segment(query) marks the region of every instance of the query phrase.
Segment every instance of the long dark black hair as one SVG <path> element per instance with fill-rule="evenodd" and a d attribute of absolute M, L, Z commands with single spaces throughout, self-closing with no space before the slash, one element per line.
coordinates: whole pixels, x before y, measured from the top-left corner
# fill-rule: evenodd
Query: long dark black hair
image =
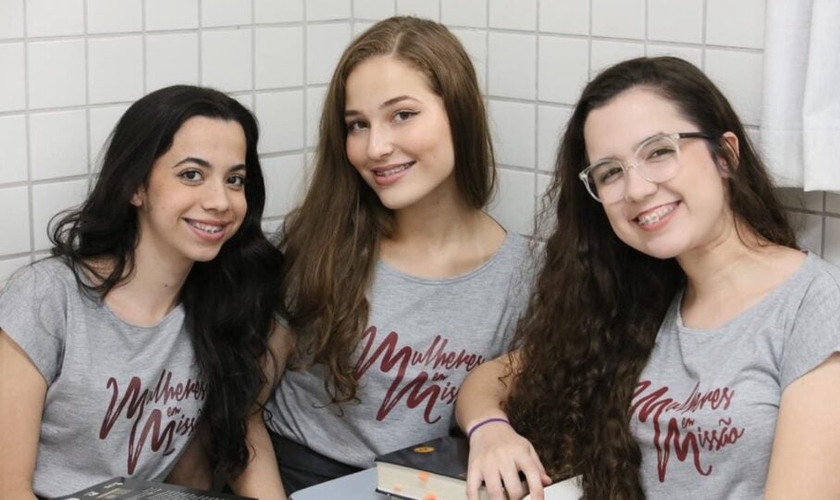
<path fill-rule="evenodd" d="M 267 356 L 267 342 L 275 307 L 279 302 L 279 281 L 283 256 L 265 237 L 260 225 L 265 202 L 265 184 L 257 152 L 258 126 L 254 116 L 236 100 L 216 90 L 192 86 L 178 85 L 157 90 L 136 101 L 124 114 L 111 134 L 96 183 L 82 207 L 58 215 L 50 236 L 53 244 L 52 254 L 62 259 L 73 269 L 78 283 L 88 294 L 100 298 L 134 273 L 133 255 L 138 239 L 138 221 L 135 207 L 130 202 L 132 196 L 147 183 L 154 161 L 170 149 L 175 134 L 188 119 L 198 116 L 236 122 L 242 126 L 246 140 L 246 214 L 240 228 L 222 247 L 217 257 L 209 262 L 195 262 L 179 295 L 185 312 L 185 326 L 190 335 L 201 372 L 209 388 L 201 419 L 209 437 L 203 444 L 216 474 L 235 475 L 243 469 L 249 457 L 245 425 L 266 378 L 260 366 Z M 95 263 L 103 257 L 112 263 L 105 272 Z M 94 285 L 84 278 L 85 273 L 94 277 Z"/>

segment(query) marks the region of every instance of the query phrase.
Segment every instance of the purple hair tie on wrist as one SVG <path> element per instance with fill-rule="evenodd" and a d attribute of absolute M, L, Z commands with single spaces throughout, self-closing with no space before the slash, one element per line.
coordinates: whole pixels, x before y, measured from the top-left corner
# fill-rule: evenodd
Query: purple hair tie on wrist
<path fill-rule="evenodd" d="M 467 434 L 467 439 L 469 440 L 474 432 L 479 428 L 489 423 L 498 422 L 503 422 L 509 425 L 511 424 L 508 419 L 500 417 L 491 417 L 493 418 L 488 418 L 481 421 L 473 425 L 469 430 Z"/>

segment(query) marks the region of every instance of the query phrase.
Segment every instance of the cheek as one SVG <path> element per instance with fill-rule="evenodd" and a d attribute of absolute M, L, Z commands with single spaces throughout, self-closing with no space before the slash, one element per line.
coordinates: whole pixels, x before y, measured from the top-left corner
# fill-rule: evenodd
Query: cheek
<path fill-rule="evenodd" d="M 348 136 L 345 142 L 345 151 L 347 158 L 353 167 L 359 170 L 363 163 L 365 152 L 363 141 L 360 138 Z"/>
<path fill-rule="evenodd" d="M 612 230 L 620 240 L 629 246 L 633 228 L 632 226 L 633 222 L 627 219 L 619 207 L 605 207 L 605 213 Z"/>

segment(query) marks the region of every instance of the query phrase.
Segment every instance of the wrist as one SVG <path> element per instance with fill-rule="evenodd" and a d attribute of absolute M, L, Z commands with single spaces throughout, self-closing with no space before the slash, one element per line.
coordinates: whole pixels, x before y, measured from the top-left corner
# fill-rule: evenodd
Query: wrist
<path fill-rule="evenodd" d="M 485 418 L 473 423 L 468 427 L 467 432 L 467 439 L 469 440 L 477 430 L 487 425 L 503 424 L 509 426 L 510 426 L 510 422 L 506 417 L 502 416 L 494 416 L 492 417 Z"/>

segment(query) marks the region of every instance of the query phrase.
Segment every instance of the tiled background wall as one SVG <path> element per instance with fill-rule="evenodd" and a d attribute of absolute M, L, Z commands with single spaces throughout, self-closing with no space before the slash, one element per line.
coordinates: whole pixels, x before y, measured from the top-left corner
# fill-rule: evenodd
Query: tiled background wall
<path fill-rule="evenodd" d="M 47 250 L 46 225 L 53 213 L 82 201 L 102 144 L 114 123 L 131 101 L 157 88 L 177 82 L 208 84 L 230 92 L 256 112 L 262 128 L 260 150 L 269 185 L 267 225 L 273 227 L 293 204 L 304 178 L 304 167 L 315 140 L 315 130 L 324 89 L 339 54 L 353 36 L 378 19 L 395 14 L 414 14 L 442 21 L 458 35 L 473 57 L 488 101 L 501 169 L 500 191 L 491 212 L 515 231 L 529 232 L 537 198 L 547 183 L 558 135 L 583 84 L 597 70 L 621 59 L 641 55 L 675 54 L 696 63 L 721 85 L 757 138 L 760 119 L 764 0 L 370 0 L 0 0 L 0 280 Z M 840 195 L 785 190 L 786 198 L 800 225 L 804 244 L 840 265 Z"/>

